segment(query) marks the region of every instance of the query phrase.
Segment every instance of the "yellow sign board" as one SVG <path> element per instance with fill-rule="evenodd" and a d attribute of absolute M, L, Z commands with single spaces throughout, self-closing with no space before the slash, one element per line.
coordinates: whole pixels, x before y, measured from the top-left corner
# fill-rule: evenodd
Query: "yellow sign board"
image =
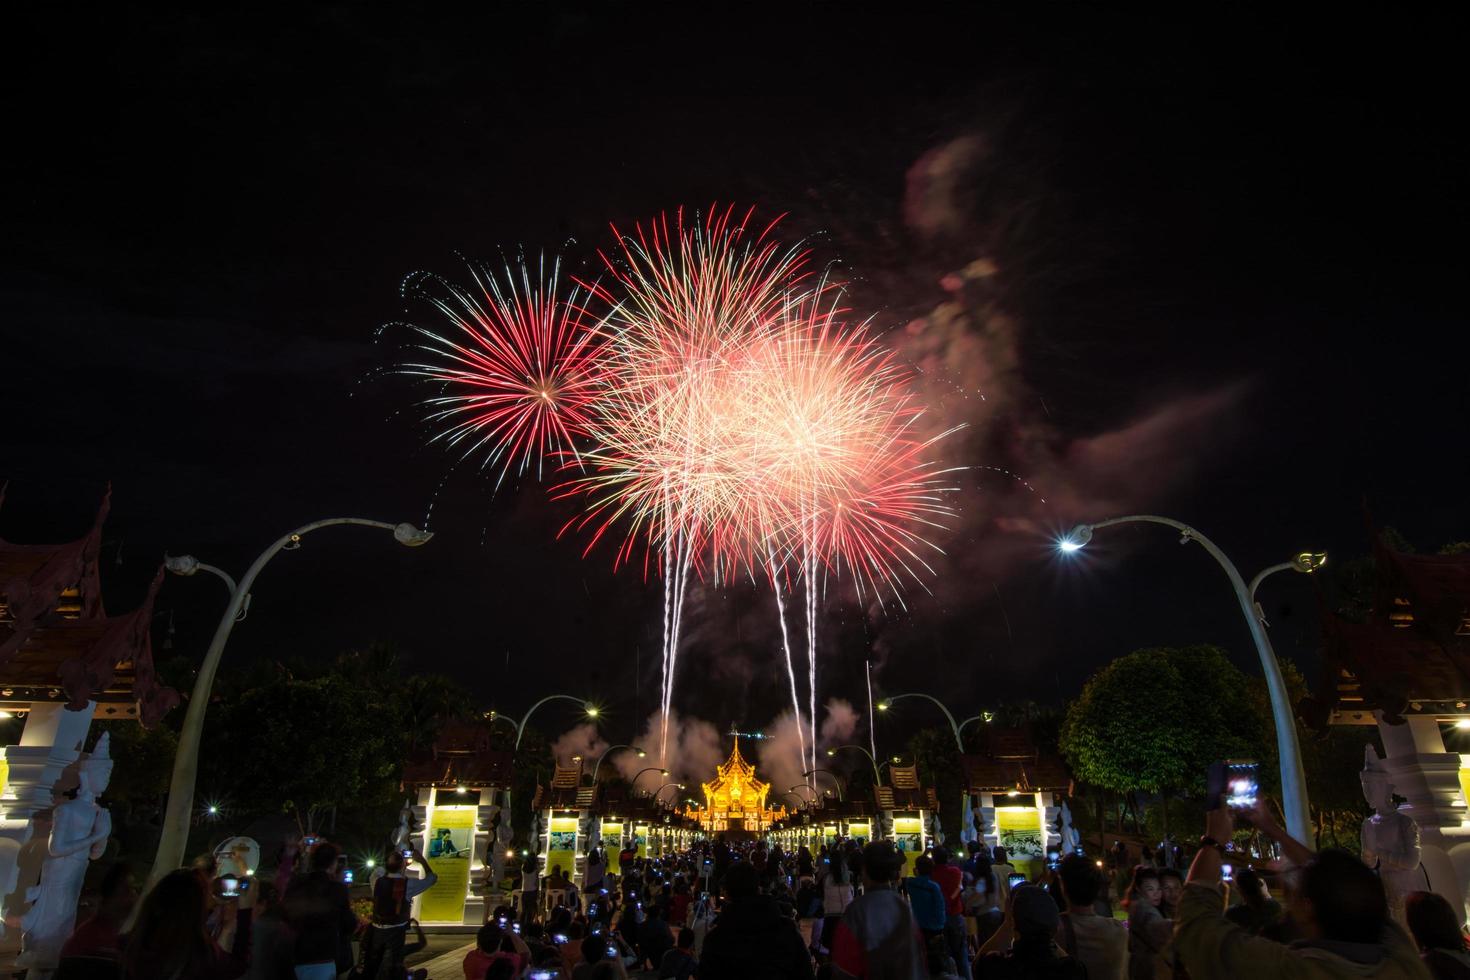
<path fill-rule="evenodd" d="M 634 829 L 636 853 L 639 857 L 646 858 L 648 855 L 648 848 L 649 826 L 645 824 L 637 824 Z"/>
<path fill-rule="evenodd" d="M 606 856 L 606 871 L 615 874 L 620 874 L 620 852 L 622 844 L 623 823 L 603 820 L 601 824 L 600 836 L 603 849 Z"/>
<path fill-rule="evenodd" d="M 851 822 L 848 826 L 848 836 L 853 839 L 867 842 L 871 836 L 870 822 L 864 821 L 862 822 Z"/>
<path fill-rule="evenodd" d="M 425 857 L 438 878 L 437 882 L 422 894 L 419 916 L 420 921 L 462 924 L 469 883 L 477 806 L 434 806 L 430 812 L 428 840 Z"/>
<path fill-rule="evenodd" d="M 912 862 L 924 851 L 924 839 L 922 821 L 919 817 L 895 817 L 893 821 L 895 846 L 903 858 L 906 874 L 912 867 Z"/>
<path fill-rule="evenodd" d="M 577 817 L 553 817 L 550 822 L 548 845 L 542 873 L 548 875 L 555 869 L 560 868 L 569 879 L 574 874 L 578 824 Z"/>
<path fill-rule="evenodd" d="M 999 807 L 996 811 L 996 819 L 999 842 L 1010 856 L 1038 856 L 1043 854 L 1042 812 L 1034 807 Z"/>

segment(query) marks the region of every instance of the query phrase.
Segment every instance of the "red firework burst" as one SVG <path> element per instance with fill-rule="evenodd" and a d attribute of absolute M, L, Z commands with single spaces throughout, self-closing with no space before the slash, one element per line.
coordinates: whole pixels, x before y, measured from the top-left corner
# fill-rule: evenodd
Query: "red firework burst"
<path fill-rule="evenodd" d="M 400 372 L 420 376 L 440 386 L 440 393 L 424 400 L 429 422 L 443 426 L 432 438 L 463 449 L 463 458 L 483 454 L 483 468 L 498 468 L 497 485 L 513 467 L 519 475 L 535 465 L 538 478 L 548 458 L 578 460 L 577 441 L 588 433 L 589 406 L 599 389 L 603 344 L 582 304 L 586 292 L 576 285 L 563 294 L 558 260 L 548 269 L 540 259 L 534 277 L 524 260 L 497 275 L 489 269 L 471 267 L 474 287 L 468 290 L 437 277 L 418 281 L 419 291 L 449 322 L 450 330 L 413 326 L 421 338 L 415 347 L 424 359 L 401 365 Z"/>

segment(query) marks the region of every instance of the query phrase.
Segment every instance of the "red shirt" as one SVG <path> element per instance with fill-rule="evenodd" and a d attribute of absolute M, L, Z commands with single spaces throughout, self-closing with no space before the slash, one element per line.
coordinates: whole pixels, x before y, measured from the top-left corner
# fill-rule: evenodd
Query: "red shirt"
<path fill-rule="evenodd" d="M 687 894 L 675 894 L 672 898 L 670 906 L 670 916 L 669 921 L 671 926 L 678 927 L 683 926 L 687 919 L 688 908 L 691 901 L 691 896 Z"/>
<path fill-rule="evenodd" d="M 507 959 L 512 962 L 515 975 L 519 975 L 526 965 L 523 957 L 517 953 L 499 952 L 492 954 L 476 948 L 468 953 L 463 962 L 463 969 L 466 980 L 483 980 L 491 966 L 499 959 Z"/>
<path fill-rule="evenodd" d="M 947 915 L 962 915 L 964 911 L 962 894 L 963 888 L 963 871 L 953 864 L 936 865 L 930 876 L 933 881 L 938 884 L 945 900 L 945 910 Z"/>

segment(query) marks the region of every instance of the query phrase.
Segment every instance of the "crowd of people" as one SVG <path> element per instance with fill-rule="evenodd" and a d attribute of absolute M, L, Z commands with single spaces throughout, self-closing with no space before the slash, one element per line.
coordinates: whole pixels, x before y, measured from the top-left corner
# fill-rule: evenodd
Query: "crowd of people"
<path fill-rule="evenodd" d="M 1135 865 L 1114 906 L 1105 863 L 1078 853 L 1052 856 L 1036 879 L 1016 870 L 1003 848 L 972 841 L 961 856 L 939 845 L 918 856 L 901 853 L 891 843 L 838 840 L 813 850 L 755 842 L 701 841 L 686 851 L 646 859 L 627 847 L 613 864 L 596 844 L 584 857 L 580 888 L 564 867 L 544 871 L 533 857 L 522 868 L 521 887 L 503 904 L 491 906 L 461 969 L 466 980 L 613 980 L 640 976 L 669 980 L 861 978 L 865 980 L 1008 980 L 1021 977 L 1108 980 L 1302 977 L 1470 980 L 1470 955 L 1454 908 L 1430 891 L 1406 896 L 1404 928 L 1392 919 L 1381 879 L 1355 856 L 1338 850 L 1316 854 L 1284 833 L 1262 805 L 1248 819 L 1283 855 L 1268 868 L 1251 869 L 1231 847 L 1237 813 L 1216 810 L 1186 872 L 1167 861 Z M 164 876 L 142 898 L 127 866 L 110 868 L 64 952 L 58 980 L 105 977 L 132 980 L 329 980 L 344 976 L 402 980 L 413 975 L 404 962 L 426 942 L 410 915 L 414 898 L 435 883 L 431 863 L 414 849 L 387 853 L 370 882 L 371 915 L 354 912 L 341 851 L 329 841 L 288 849 L 272 879 L 221 875 L 210 858 Z"/>

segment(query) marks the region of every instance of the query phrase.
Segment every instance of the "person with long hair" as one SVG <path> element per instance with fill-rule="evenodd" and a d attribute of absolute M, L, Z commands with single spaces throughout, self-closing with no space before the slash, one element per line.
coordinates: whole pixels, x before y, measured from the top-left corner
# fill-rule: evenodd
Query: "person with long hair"
<path fill-rule="evenodd" d="M 205 923 L 209 907 L 206 881 L 194 869 L 179 869 L 164 876 L 144 898 L 134 928 L 127 938 L 124 959 L 125 980 L 235 980 L 245 974 L 250 964 L 253 891 L 246 889 L 239 898 L 230 900 L 237 904 L 234 942 L 230 950 L 222 949 L 208 933 Z"/>
<path fill-rule="evenodd" d="M 1124 900 L 1124 906 L 1128 913 L 1129 980 L 1152 980 L 1168 967 L 1168 948 L 1173 932 L 1173 922 L 1163 916 L 1161 909 L 1163 897 L 1162 885 L 1158 871 L 1145 865 L 1138 865 L 1135 869 Z"/>
<path fill-rule="evenodd" d="M 1405 911 L 1408 926 L 1425 966 L 1436 980 L 1470 980 L 1470 954 L 1467 950 L 1465 937 L 1458 923 L 1454 910 L 1446 899 L 1437 893 L 1416 890 L 1405 897 Z"/>
<path fill-rule="evenodd" d="M 833 846 L 829 854 L 822 881 L 822 899 L 823 921 L 817 946 L 821 952 L 829 952 L 835 937 L 837 926 L 846 910 L 856 896 L 848 860 L 842 849 Z"/>

